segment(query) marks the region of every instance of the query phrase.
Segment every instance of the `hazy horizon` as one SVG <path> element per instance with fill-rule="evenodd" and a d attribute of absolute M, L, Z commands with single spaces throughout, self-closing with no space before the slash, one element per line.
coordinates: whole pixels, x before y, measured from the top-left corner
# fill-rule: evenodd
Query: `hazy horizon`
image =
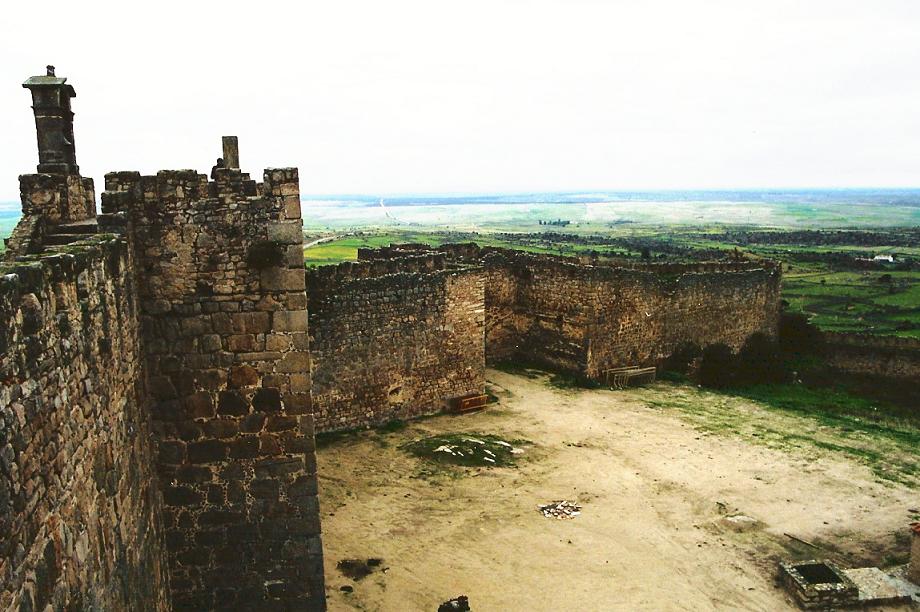
<path fill-rule="evenodd" d="M 914 78 L 920 61 L 920 4 L 912 0 L 711 1 L 474 0 L 458 5 L 402 0 L 384 3 L 355 0 L 321 4 L 305 3 L 254 13 L 249 5 L 229 1 L 216 6 L 166 0 L 153 12 L 114 2 L 12 4 L 0 28 L 0 113 L 4 118 L 4 146 L 0 152 L 0 200 L 15 201 L 18 174 L 32 172 L 37 158 L 29 95 L 18 85 L 50 63 L 76 87 L 76 151 L 83 173 L 101 183 L 104 172 L 131 169 L 150 175 L 163 168 L 193 168 L 206 173 L 220 152 L 220 135 L 239 135 L 242 167 L 258 178 L 265 167 L 298 166 L 303 194 L 461 194 L 627 190 L 916 187 L 920 179 L 915 143 L 920 142 L 920 79 Z"/>

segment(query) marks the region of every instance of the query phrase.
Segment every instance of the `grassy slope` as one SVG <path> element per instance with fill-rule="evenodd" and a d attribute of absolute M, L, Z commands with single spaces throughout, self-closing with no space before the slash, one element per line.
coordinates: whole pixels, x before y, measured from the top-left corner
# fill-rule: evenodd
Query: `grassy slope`
<path fill-rule="evenodd" d="M 690 386 L 660 383 L 648 388 L 634 389 L 627 392 L 653 407 L 676 411 L 702 432 L 738 435 L 752 442 L 779 449 L 793 448 L 806 451 L 816 461 L 825 453 L 845 455 L 866 465 L 880 480 L 915 485 L 920 481 L 920 458 L 915 450 L 920 447 L 920 422 L 916 416 L 898 415 L 897 409 L 848 394 L 840 390 L 811 389 L 802 385 L 763 385 L 743 390 L 720 393 Z"/>

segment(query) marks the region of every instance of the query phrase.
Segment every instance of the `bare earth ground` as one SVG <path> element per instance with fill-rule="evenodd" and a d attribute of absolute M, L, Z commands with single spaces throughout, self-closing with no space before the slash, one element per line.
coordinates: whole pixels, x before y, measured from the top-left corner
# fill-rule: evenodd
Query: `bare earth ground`
<path fill-rule="evenodd" d="M 906 525 L 920 498 L 910 483 L 879 481 L 869 468 L 850 457 L 818 448 L 772 447 L 735 431 L 710 433 L 693 414 L 653 406 L 651 399 L 695 393 L 692 387 L 659 384 L 651 389 L 625 391 L 556 389 L 545 380 L 489 370 L 488 378 L 501 403 L 475 415 L 437 417 L 415 422 L 395 433 L 363 432 L 327 444 L 318 453 L 329 610 L 433 611 L 446 599 L 465 593 L 474 611 L 561 610 L 783 610 L 795 607 L 776 582 L 776 561 L 781 558 L 831 557 L 847 565 L 884 564 L 891 554 L 906 554 Z M 517 467 L 487 469 L 440 467 L 409 455 L 398 447 L 414 439 L 444 432 L 478 432 L 531 441 Z M 807 418 L 774 413 L 741 399 L 731 409 L 774 430 L 807 431 L 812 425 Z M 336 570 L 337 561 L 350 558 L 383 558 L 379 569 L 360 581 L 352 581 Z M 535 509 L 538 504 L 564 499 L 582 503 L 582 514 L 570 520 L 547 519 Z M 817 545 L 819 550 L 787 538 L 786 532 Z M 739 513 L 757 522 L 728 520 Z M 354 587 L 350 594 L 339 590 L 344 584 Z"/>

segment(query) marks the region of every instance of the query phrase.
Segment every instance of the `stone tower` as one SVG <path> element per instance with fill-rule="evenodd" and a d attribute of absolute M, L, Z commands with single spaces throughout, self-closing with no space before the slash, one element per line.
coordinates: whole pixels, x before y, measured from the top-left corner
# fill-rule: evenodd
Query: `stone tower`
<path fill-rule="evenodd" d="M 46 75 L 30 77 L 23 83 L 23 87 L 29 89 L 32 95 L 34 116 L 36 125 L 39 154 L 38 172 L 53 174 L 79 174 L 79 168 L 76 162 L 73 127 L 74 114 L 71 109 L 71 100 L 76 94 L 72 86 L 66 84 L 67 79 L 55 75 L 54 66 L 48 65 Z"/>
<path fill-rule="evenodd" d="M 55 75 L 53 66 L 48 65 L 46 75 L 29 77 L 22 85 L 31 91 L 39 152 L 38 172 L 19 176 L 22 208 L 22 220 L 9 238 L 5 240 L 7 248 L 2 258 L 6 260 L 40 251 L 44 243 L 50 240 L 54 244 L 64 244 L 80 238 L 80 234 L 93 231 L 96 216 L 94 180 L 80 176 L 75 154 L 71 100 L 75 95 L 74 88 L 66 83 L 67 79 Z M 52 238 L 52 233 L 60 236 Z"/>

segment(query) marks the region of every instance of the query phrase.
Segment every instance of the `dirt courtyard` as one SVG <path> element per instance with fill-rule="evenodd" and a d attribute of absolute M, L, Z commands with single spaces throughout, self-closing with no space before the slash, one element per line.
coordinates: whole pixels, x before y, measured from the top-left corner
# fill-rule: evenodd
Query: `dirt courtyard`
<path fill-rule="evenodd" d="M 554 388 L 547 380 L 489 370 L 490 391 L 501 401 L 480 413 L 463 416 L 441 416 L 417 421 L 398 431 L 354 433 L 322 444 L 318 454 L 326 580 L 330 610 L 435 611 L 441 601 L 467 594 L 473 611 L 746 610 L 797 609 L 775 580 L 776 561 L 781 558 L 833 558 L 847 565 L 884 564 L 891 554 L 906 553 L 906 525 L 920 501 L 917 491 L 903 484 L 879 481 L 868 467 L 830 451 L 772 448 L 738 435 L 705 433 L 678 411 L 656 409 L 646 402 L 651 395 L 673 392 L 668 384 L 640 391 L 574 390 Z M 516 467 L 488 468 L 441 467 L 407 453 L 398 447 L 415 439 L 448 432 L 475 432 L 528 441 Z M 578 501 L 582 514 L 568 520 L 545 518 L 536 506 L 557 500 Z M 360 581 L 347 578 L 336 568 L 339 560 L 381 558 L 382 562 Z M 807 424 L 779 416 L 788 428 L 805 430 Z"/>

